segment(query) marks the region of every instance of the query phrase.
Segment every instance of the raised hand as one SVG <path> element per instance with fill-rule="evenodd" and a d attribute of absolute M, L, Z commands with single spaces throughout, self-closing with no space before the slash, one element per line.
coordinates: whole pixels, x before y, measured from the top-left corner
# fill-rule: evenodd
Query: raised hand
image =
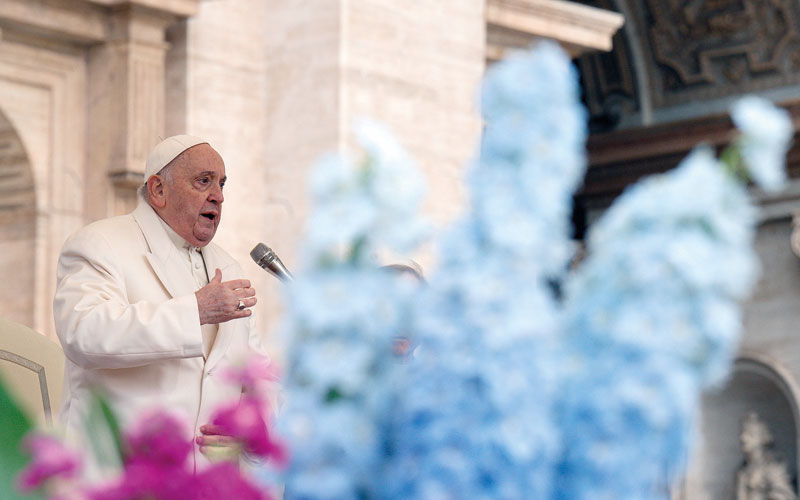
<path fill-rule="evenodd" d="M 257 301 L 255 290 L 251 286 L 250 280 L 240 279 L 223 282 L 221 270 L 217 268 L 214 276 L 206 286 L 195 292 L 197 300 L 200 319 L 200 324 L 216 324 L 239 318 L 251 316 L 252 312 L 249 308 L 255 305 Z M 240 301 L 244 305 L 244 309 L 239 309 Z"/>

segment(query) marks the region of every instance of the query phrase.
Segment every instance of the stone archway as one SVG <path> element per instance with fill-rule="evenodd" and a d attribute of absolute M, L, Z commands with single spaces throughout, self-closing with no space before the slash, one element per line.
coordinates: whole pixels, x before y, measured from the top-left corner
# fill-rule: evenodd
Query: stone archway
<path fill-rule="evenodd" d="M 3 258 L 0 262 L 0 273 L 5 283 L 0 289 L 0 315 L 22 324 L 33 324 L 34 319 L 35 261 L 36 223 L 36 209 L 34 181 L 29 157 L 17 132 L 0 109 L 0 254 Z"/>
<path fill-rule="evenodd" d="M 755 411 L 768 426 L 774 438 L 774 451 L 784 460 L 796 492 L 798 473 L 798 412 L 796 396 L 797 392 L 783 370 L 769 360 L 748 356 L 737 360 L 731 377 L 724 386 L 703 396 L 697 444 L 686 485 L 686 498 L 696 499 L 735 498 L 736 473 L 744 461 L 739 439 L 742 418 L 747 411 Z"/>

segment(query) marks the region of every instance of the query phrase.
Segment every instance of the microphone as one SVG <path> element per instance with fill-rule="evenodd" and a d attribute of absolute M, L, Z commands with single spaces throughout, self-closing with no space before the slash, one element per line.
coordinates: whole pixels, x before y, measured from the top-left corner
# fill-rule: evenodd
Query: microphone
<path fill-rule="evenodd" d="M 289 282 L 293 280 L 293 276 L 284 265 L 274 251 L 262 243 L 259 243 L 251 250 L 250 255 L 256 264 L 283 282 Z"/>

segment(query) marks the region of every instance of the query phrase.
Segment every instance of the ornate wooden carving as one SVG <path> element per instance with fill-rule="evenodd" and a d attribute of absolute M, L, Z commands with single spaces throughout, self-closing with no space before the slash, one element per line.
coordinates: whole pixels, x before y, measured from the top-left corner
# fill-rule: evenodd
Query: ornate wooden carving
<path fill-rule="evenodd" d="M 653 66 L 650 80 L 654 108 L 800 83 L 800 42 L 800 3 L 790 0 L 648 0 L 644 2 L 627 2 L 640 21 L 640 33 L 647 34 L 638 41 L 648 48 Z"/>

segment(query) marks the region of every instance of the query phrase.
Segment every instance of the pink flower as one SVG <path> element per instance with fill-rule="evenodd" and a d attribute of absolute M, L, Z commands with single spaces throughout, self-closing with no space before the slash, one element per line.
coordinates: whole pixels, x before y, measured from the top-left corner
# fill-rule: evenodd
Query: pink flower
<path fill-rule="evenodd" d="M 246 480 L 235 465 L 229 462 L 220 462 L 200 472 L 196 477 L 196 495 L 193 500 L 219 500 L 223 499 L 238 500 L 272 500 L 271 496 Z"/>
<path fill-rule="evenodd" d="M 243 366 L 229 369 L 225 375 L 228 381 L 242 385 L 246 389 L 253 390 L 262 381 L 276 381 L 280 378 L 278 370 L 271 362 L 268 357 L 253 354 L 248 357 Z"/>
<path fill-rule="evenodd" d="M 193 476 L 186 466 L 186 459 L 192 449 L 192 442 L 184 436 L 184 428 L 178 419 L 164 412 L 156 412 L 144 416 L 125 437 L 125 464 L 123 474 L 117 481 L 96 489 L 90 493 L 91 500 L 195 500 Z"/>
<path fill-rule="evenodd" d="M 71 478 L 76 476 L 80 467 L 80 458 L 76 453 L 68 449 L 55 437 L 44 435 L 30 435 L 24 439 L 23 445 L 32 455 L 32 460 L 29 464 L 20 474 L 18 478 L 18 488 L 23 492 L 29 492 L 41 486 L 44 482 L 56 478 Z"/>
<path fill-rule="evenodd" d="M 166 466 L 144 460 L 138 459 L 126 464 L 122 478 L 113 483 L 94 490 L 90 495 L 90 500 L 196 500 L 196 495 L 193 475 L 184 467 L 175 465 L 171 466 Z"/>
<path fill-rule="evenodd" d="M 126 437 L 126 460 L 133 462 L 148 462 L 161 467 L 183 466 L 193 446 L 192 441 L 184 435 L 185 429 L 178 419 L 166 413 L 158 412 L 146 415 Z"/>
<path fill-rule="evenodd" d="M 240 440 L 246 452 L 259 457 L 271 458 L 281 465 L 285 464 L 287 460 L 287 453 L 283 445 L 273 438 L 270 434 L 265 416 L 266 408 L 258 398 L 245 394 L 239 403 L 218 409 L 211 423 L 220 427 L 221 433 Z"/>

